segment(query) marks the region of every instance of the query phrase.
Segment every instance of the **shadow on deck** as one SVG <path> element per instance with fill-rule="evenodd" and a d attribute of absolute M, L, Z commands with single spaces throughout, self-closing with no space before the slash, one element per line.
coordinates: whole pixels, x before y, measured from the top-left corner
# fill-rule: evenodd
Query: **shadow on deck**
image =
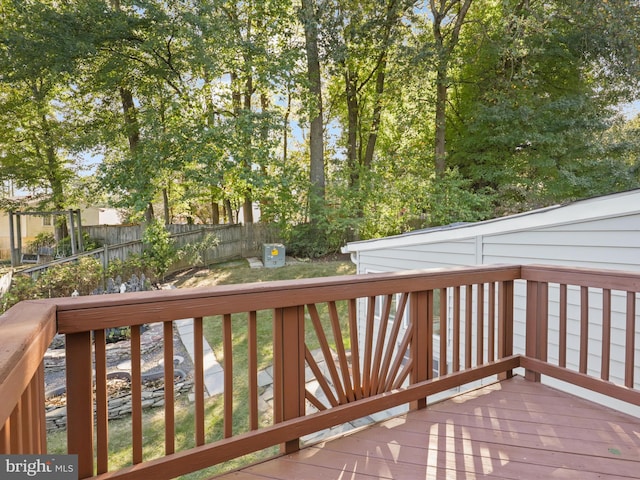
<path fill-rule="evenodd" d="M 637 478 L 640 471 L 640 422 L 634 417 L 540 384 L 517 377 L 474 390 L 419 410 L 370 426 L 348 435 L 314 445 L 294 453 L 215 478 L 219 480 L 258 479 L 373 479 L 464 478 L 549 479 L 553 478 L 598 479 L 624 479 Z"/>

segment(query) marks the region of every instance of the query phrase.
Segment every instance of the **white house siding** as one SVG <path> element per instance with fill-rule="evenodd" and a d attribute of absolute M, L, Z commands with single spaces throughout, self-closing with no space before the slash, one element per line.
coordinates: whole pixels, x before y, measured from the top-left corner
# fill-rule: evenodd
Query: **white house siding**
<path fill-rule="evenodd" d="M 565 206 L 454 228 L 413 233 L 408 235 L 350 244 L 343 250 L 350 252 L 357 264 L 359 273 L 379 272 L 483 264 L 548 264 L 624 270 L 640 270 L 640 190 L 592 199 Z M 626 296 L 620 292 L 612 292 L 612 344 L 611 380 L 622 382 L 625 337 L 623 331 L 625 323 Z M 596 375 L 600 373 L 601 329 L 601 291 L 592 288 L 589 297 L 589 372 Z M 574 287 L 568 293 L 568 367 L 578 368 L 578 347 L 579 341 L 580 290 Z M 525 282 L 516 282 L 515 299 L 514 351 L 524 353 Z M 558 351 L 558 300 L 558 286 L 551 284 L 549 295 L 552 302 L 550 309 L 549 358 L 557 361 Z M 640 388 L 640 332 L 637 331 L 635 379 Z M 640 300 L 636 300 L 636 312 L 640 312 Z"/>
<path fill-rule="evenodd" d="M 367 251 L 366 255 L 362 255 L 358 267 L 358 273 L 384 272 L 417 269 L 415 268 L 439 268 L 454 265 L 471 265 L 475 263 L 475 242 L 472 238 L 466 240 L 426 245 L 421 244 L 401 248 Z M 430 265 L 425 267 L 421 265 Z"/>

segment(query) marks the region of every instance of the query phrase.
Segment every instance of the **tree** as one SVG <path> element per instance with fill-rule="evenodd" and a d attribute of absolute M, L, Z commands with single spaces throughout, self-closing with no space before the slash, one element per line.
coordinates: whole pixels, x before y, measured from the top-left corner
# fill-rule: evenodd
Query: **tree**
<path fill-rule="evenodd" d="M 301 0 L 300 19 L 304 26 L 307 67 L 307 75 L 309 103 L 308 107 L 310 128 L 310 187 L 309 197 L 311 221 L 316 221 L 323 211 L 325 198 L 325 170 L 324 147 L 324 127 L 321 72 L 320 65 L 318 21 L 318 13 L 315 0 Z"/>
<path fill-rule="evenodd" d="M 613 115 L 612 108 L 634 89 L 633 44 L 627 32 L 628 20 L 599 13 L 601 2 L 584 2 L 583 9 L 576 9 L 567 3 L 545 4 L 530 2 L 503 3 L 501 9 L 477 9 L 460 44 L 464 67 L 458 72 L 459 84 L 452 102 L 454 112 L 449 121 L 453 132 L 448 138 L 450 164 L 459 166 L 463 174 L 473 180 L 476 189 L 488 188 L 496 194 L 500 213 L 539 206 L 569 198 L 577 198 L 601 192 L 603 168 L 608 179 L 620 176 L 610 168 L 624 168 L 620 162 L 609 163 L 606 145 L 601 141 Z M 606 74 L 601 67 L 610 63 L 610 56 L 615 56 L 623 64 L 606 68 Z M 605 53 L 600 43 L 612 43 Z"/>
<path fill-rule="evenodd" d="M 43 2 L 27 3 L 2 2 L 1 6 L 3 17 L 3 27 L 0 33 L 0 149 L 0 178 L 11 181 L 18 187 L 44 194 L 43 202 L 57 210 L 63 210 L 68 202 L 66 191 L 68 182 L 78 174 L 79 160 L 71 155 L 82 127 L 76 122 L 66 95 L 69 80 L 78 69 L 81 58 L 92 53 L 91 43 L 76 43 L 77 36 L 86 35 L 91 38 L 74 6 Z M 63 225 L 57 231 L 59 239 L 64 234 Z"/>
<path fill-rule="evenodd" d="M 429 4 L 433 20 L 433 34 L 435 43 L 436 73 L 435 138 L 435 168 L 437 175 L 442 176 L 446 168 L 446 127 L 447 121 L 446 114 L 448 90 L 450 81 L 449 76 L 449 67 L 454 50 L 458 44 L 461 30 L 470 7 L 473 0 L 430 0 Z"/>

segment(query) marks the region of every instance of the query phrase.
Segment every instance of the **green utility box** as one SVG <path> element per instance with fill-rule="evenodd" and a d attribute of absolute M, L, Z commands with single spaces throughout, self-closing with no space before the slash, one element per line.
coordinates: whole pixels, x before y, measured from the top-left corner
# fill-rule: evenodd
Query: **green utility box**
<path fill-rule="evenodd" d="M 263 256 L 262 260 L 265 268 L 274 268 L 281 267 L 285 265 L 285 248 L 283 244 L 263 244 Z"/>

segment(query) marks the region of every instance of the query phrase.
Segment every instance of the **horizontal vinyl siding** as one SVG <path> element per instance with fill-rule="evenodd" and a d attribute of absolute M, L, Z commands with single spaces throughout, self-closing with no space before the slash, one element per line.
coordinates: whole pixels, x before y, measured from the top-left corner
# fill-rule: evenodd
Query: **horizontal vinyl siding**
<path fill-rule="evenodd" d="M 611 269 L 634 270 L 640 269 L 640 215 L 629 215 L 622 217 L 610 218 L 550 227 L 533 231 L 524 231 L 491 235 L 483 238 L 483 264 L 499 263 L 537 263 Z"/>
<path fill-rule="evenodd" d="M 372 271 L 383 272 L 435 268 L 446 268 L 451 266 L 470 265 L 475 265 L 475 239 L 471 239 L 464 241 L 417 245 L 409 247 L 384 249 L 361 252 L 359 258 L 359 272 L 364 273 Z"/>

